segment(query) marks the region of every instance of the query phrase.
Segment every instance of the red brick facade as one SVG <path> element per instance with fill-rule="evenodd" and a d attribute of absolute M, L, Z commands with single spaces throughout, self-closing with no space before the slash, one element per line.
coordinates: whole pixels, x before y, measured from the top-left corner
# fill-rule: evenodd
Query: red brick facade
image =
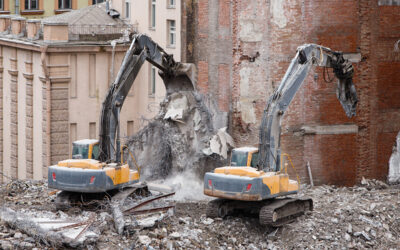
<path fill-rule="evenodd" d="M 226 0 L 213 1 L 209 0 L 183 1 L 184 12 L 191 14 L 183 28 L 190 31 L 183 40 L 189 50 L 183 58 L 198 65 L 199 73 L 198 84 L 200 89 L 218 103 L 221 111 L 229 111 L 229 123 L 230 131 L 238 145 L 258 145 L 258 131 L 266 101 L 283 76 L 298 46 L 305 43 L 315 43 L 348 53 L 361 54 L 361 61 L 354 64 L 356 70 L 354 80 L 360 100 L 357 109 L 357 116 L 351 119 L 347 118 L 336 98 L 335 91 L 336 80 L 331 83 L 325 83 L 322 68 L 316 68 L 312 70 L 303 86 L 297 94 L 285 116 L 282 126 L 282 151 L 290 154 L 302 180 L 308 183 L 308 175 L 305 166 L 309 160 L 316 184 L 352 185 L 363 177 L 385 179 L 388 171 L 388 162 L 396 135 L 400 128 L 400 9 L 400 1 L 368 0 L 351 1 L 347 0 L 334 0 L 328 1 L 314 0 L 288 1 L 272 0 L 268 1 Z M 336 134 L 304 134 L 300 128 L 305 125 L 316 126 L 349 125 L 358 125 L 358 133 Z"/>

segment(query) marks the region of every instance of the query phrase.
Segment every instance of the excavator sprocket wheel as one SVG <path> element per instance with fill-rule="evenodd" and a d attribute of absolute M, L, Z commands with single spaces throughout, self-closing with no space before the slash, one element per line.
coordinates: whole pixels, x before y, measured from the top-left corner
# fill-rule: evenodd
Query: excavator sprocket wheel
<path fill-rule="evenodd" d="M 211 218 L 215 218 L 220 217 L 220 211 L 222 204 L 223 206 L 224 200 L 222 199 L 216 199 L 209 202 L 208 202 L 206 210 L 206 216 Z"/>

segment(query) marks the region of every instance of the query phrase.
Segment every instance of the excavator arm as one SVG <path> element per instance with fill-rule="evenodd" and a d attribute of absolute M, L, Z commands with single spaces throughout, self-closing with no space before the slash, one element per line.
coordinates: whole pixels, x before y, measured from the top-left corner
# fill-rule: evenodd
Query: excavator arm
<path fill-rule="evenodd" d="M 285 112 L 289 106 L 298 90 L 302 85 L 308 73 L 313 65 L 333 68 L 335 75 L 338 79 L 337 88 L 337 96 L 346 114 L 350 118 L 356 114 L 356 105 L 358 101 L 356 91 L 352 79 L 354 70 L 352 64 L 347 60 L 343 58 L 343 53 L 334 51 L 316 44 L 308 44 L 298 47 L 296 55 L 293 59 L 279 86 L 270 98 L 264 111 L 260 132 L 259 157 L 258 168 L 266 172 L 273 171 L 278 171 L 280 166 L 280 144 L 281 120 Z"/>
<path fill-rule="evenodd" d="M 100 151 L 99 160 L 102 162 L 113 162 L 117 163 L 121 162 L 120 147 L 120 132 L 119 127 L 121 110 L 126 97 L 132 86 L 143 64 L 146 60 L 159 69 L 159 74 L 163 79 L 166 89 L 167 95 L 179 90 L 194 90 L 195 80 L 195 70 L 193 64 L 187 64 L 175 62 L 172 55 L 168 54 L 156 43 L 149 37 L 143 34 L 138 34 L 133 36 L 132 42 L 124 58 L 119 71 L 115 80 L 110 87 L 102 106 L 100 121 L 100 130 L 99 147 Z"/>

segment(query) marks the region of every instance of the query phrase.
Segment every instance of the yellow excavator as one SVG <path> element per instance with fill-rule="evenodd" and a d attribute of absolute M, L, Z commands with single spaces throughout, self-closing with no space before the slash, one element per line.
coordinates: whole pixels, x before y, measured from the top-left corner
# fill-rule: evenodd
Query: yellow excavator
<path fill-rule="evenodd" d="M 219 198 L 209 202 L 206 211 L 207 217 L 224 217 L 239 210 L 247 213 L 258 214 L 260 224 L 278 227 L 290 222 L 304 213 L 313 209 L 313 200 L 308 198 L 293 198 L 287 196 L 299 192 L 299 181 L 291 180 L 281 164 L 280 136 L 281 128 L 281 120 L 296 93 L 303 83 L 312 65 L 332 68 L 338 80 L 337 89 L 337 96 L 347 116 L 352 118 L 356 113 L 357 95 L 352 79 L 354 71 L 352 64 L 343 57 L 343 53 L 334 51 L 316 44 L 307 44 L 298 47 L 296 55 L 293 59 L 279 86 L 270 97 L 263 115 L 259 136 L 260 140 L 258 148 L 252 147 L 243 147 L 232 150 L 230 166 L 217 168 L 212 172 L 206 173 L 204 179 L 204 194 Z"/>
<path fill-rule="evenodd" d="M 175 62 L 172 55 L 168 54 L 148 36 L 143 34 L 134 34 L 130 47 L 126 53 L 115 81 L 110 87 L 102 106 L 100 121 L 100 133 L 99 140 L 88 139 L 73 142 L 72 159 L 61 161 L 57 164 L 48 168 L 48 187 L 61 190 L 56 199 L 56 206 L 59 210 L 68 208 L 74 199 L 79 199 L 84 194 L 97 193 L 97 194 L 119 189 L 138 182 L 140 177 L 139 169 L 130 169 L 128 164 L 123 161 L 124 157 L 120 141 L 120 114 L 124 101 L 136 78 L 142 65 L 146 60 L 159 69 L 159 74 L 163 80 L 166 88 L 167 96 L 176 91 L 187 90 L 194 90 L 196 73 L 194 65 Z"/>

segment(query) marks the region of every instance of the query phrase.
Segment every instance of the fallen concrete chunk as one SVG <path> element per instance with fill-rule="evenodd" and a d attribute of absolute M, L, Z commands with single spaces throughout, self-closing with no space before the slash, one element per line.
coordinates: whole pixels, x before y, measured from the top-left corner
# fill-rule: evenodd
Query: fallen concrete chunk
<path fill-rule="evenodd" d="M 389 165 L 388 182 L 391 184 L 400 183 L 400 131 L 397 136 L 395 144 L 393 148 L 393 152 L 391 156 L 389 161 Z"/>
<path fill-rule="evenodd" d="M 213 153 L 220 155 L 225 159 L 227 158 L 227 154 L 229 150 L 233 147 L 234 147 L 234 142 L 231 136 L 226 132 L 227 128 L 225 127 L 218 130 L 217 134 L 212 137 L 210 141 L 210 145 L 209 149 L 203 149 L 203 153 L 207 155 L 209 155 Z"/>
<path fill-rule="evenodd" d="M 74 227 L 70 227 L 71 225 L 76 224 L 73 220 L 73 218 L 69 218 L 68 220 L 56 218 L 54 214 L 49 212 L 26 211 L 22 212 L 17 212 L 9 208 L 3 206 L 0 210 L 0 219 L 8 224 L 37 239 L 42 239 L 49 243 L 52 247 L 61 247 L 64 245 L 72 247 L 77 247 L 82 246 L 96 242 L 99 236 L 99 235 L 88 229 L 89 223 Z M 49 219 L 53 220 L 49 223 Z"/>
<path fill-rule="evenodd" d="M 188 101 L 185 95 L 179 94 L 180 93 L 175 93 L 170 96 L 171 100 L 168 104 L 167 111 L 164 117 L 165 120 L 170 119 L 176 121 L 181 121 L 184 117 L 184 115 L 188 108 Z"/>

